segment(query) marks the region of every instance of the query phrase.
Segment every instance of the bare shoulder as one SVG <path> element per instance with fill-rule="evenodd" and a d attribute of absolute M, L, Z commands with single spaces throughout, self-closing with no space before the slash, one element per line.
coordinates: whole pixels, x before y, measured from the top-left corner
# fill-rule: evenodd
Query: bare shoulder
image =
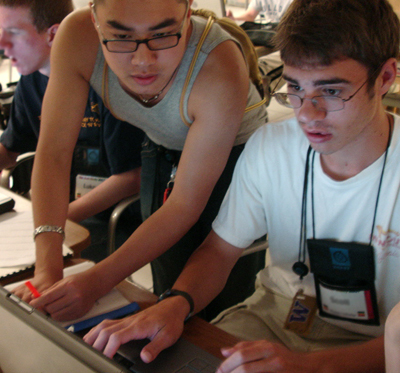
<path fill-rule="evenodd" d="M 58 66 L 62 68 L 68 67 L 74 69 L 88 81 L 92 73 L 99 45 L 99 38 L 91 19 L 90 9 L 84 8 L 73 12 L 63 20 L 57 32 L 54 44 L 52 48 L 52 68 Z"/>
<path fill-rule="evenodd" d="M 248 77 L 248 73 L 245 58 L 238 45 L 233 41 L 228 40 L 223 42 L 213 49 L 208 56 L 202 68 L 201 72 L 207 72 L 207 75 L 214 70 L 214 75 L 220 75 L 222 79 L 227 79 L 232 82 L 232 73 L 237 77 L 241 75 Z"/>
<path fill-rule="evenodd" d="M 243 54 L 236 43 L 232 41 L 225 41 L 212 50 L 204 63 L 194 84 L 189 103 L 189 113 L 194 119 L 197 109 L 202 107 L 201 103 L 210 105 L 210 102 L 204 103 L 204 97 L 208 97 L 207 101 L 211 101 L 218 106 L 227 102 L 232 104 L 228 106 L 234 107 L 238 104 L 237 109 L 245 104 L 249 87 L 249 74 Z"/>

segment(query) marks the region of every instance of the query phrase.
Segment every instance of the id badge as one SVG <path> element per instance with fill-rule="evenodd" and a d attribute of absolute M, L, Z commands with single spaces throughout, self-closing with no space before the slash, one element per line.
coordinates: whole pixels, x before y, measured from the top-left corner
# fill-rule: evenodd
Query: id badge
<path fill-rule="evenodd" d="M 320 315 L 326 317 L 370 325 L 380 325 L 377 298 L 375 287 L 375 275 L 374 252 L 372 245 L 349 242 L 339 242 L 332 240 L 323 240 L 309 239 L 307 243 L 310 260 L 311 271 L 314 275 L 314 279 L 318 306 Z"/>
<path fill-rule="evenodd" d="M 303 290 L 299 290 L 296 294 L 293 300 L 292 304 L 285 322 L 284 329 L 292 331 L 300 335 L 307 335 L 311 328 L 312 323 L 317 310 L 317 306 L 316 299 L 307 295 L 303 294 Z"/>
<path fill-rule="evenodd" d="M 352 289 L 349 287 L 344 289 L 340 287 L 331 286 L 320 280 L 318 285 L 322 308 L 324 313 L 332 315 L 339 318 L 350 319 L 356 321 L 367 321 L 375 319 L 375 314 L 373 304 L 371 290 L 367 289 L 362 289 L 356 288 Z"/>

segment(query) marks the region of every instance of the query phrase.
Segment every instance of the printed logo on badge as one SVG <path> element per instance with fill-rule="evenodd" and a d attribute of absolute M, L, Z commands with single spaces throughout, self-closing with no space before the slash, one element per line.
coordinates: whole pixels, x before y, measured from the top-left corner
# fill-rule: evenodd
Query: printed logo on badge
<path fill-rule="evenodd" d="M 350 258 L 348 249 L 330 247 L 330 250 L 333 268 L 338 269 L 345 270 L 349 270 L 351 266 Z"/>
<path fill-rule="evenodd" d="M 306 335 L 309 331 L 311 327 L 313 319 L 317 310 L 317 306 L 315 298 L 305 295 L 304 295 L 302 290 L 299 290 L 296 294 L 294 298 L 287 317 L 284 328 L 288 330 L 292 331 L 300 335 Z"/>
<path fill-rule="evenodd" d="M 289 322 L 297 321 L 298 322 L 306 322 L 308 314 L 310 313 L 310 310 L 299 301 L 295 299 L 295 302 L 293 306 L 291 314 L 289 316 Z"/>

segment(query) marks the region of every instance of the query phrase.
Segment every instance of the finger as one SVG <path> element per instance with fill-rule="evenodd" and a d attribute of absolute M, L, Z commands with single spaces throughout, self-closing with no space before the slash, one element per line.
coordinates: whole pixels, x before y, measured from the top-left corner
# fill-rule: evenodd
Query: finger
<path fill-rule="evenodd" d="M 25 302 L 28 303 L 33 299 L 32 294 L 26 287 L 25 285 L 21 285 L 14 289 L 12 292 L 14 294 Z"/>
<path fill-rule="evenodd" d="M 112 358 L 118 350 L 121 345 L 135 339 L 143 339 L 142 337 L 135 334 L 134 329 L 130 326 L 124 327 L 118 330 L 113 332 L 108 339 L 107 343 L 104 349 L 103 353 L 110 358 Z"/>
<path fill-rule="evenodd" d="M 53 319 L 57 321 L 69 321 L 80 318 L 84 315 L 89 311 L 91 307 L 84 307 L 76 301 L 72 301 L 69 303 L 64 302 L 63 300 L 63 304 L 58 307 L 51 307 L 52 311 L 49 311 L 50 307 L 46 307 L 46 311 L 50 314 Z"/>
<path fill-rule="evenodd" d="M 158 330 L 156 334 L 150 338 L 151 342 L 144 347 L 140 355 L 142 360 L 147 363 L 152 361 L 159 355 L 161 351 L 173 345 L 178 340 L 180 335 L 181 335 L 182 331 L 178 331 L 175 329 L 164 327 Z"/>
<path fill-rule="evenodd" d="M 104 354 L 107 356 L 112 357 L 116 352 L 120 346 L 120 345 L 128 342 L 132 340 L 136 340 L 151 339 L 156 335 L 158 330 L 154 331 L 155 327 L 155 323 L 148 324 L 145 319 L 139 318 L 135 315 L 121 320 L 121 322 L 118 326 L 118 331 L 114 328 L 113 330 L 109 329 L 108 332 L 111 332 L 108 341 L 104 350 Z M 151 362 L 157 354 L 147 352 L 144 352 L 143 358 L 141 353 L 142 360 L 146 362 Z"/>
<path fill-rule="evenodd" d="M 277 364 L 276 359 L 271 360 L 269 359 L 262 359 L 260 360 L 252 361 L 236 366 L 223 366 L 223 364 L 219 367 L 216 373 L 240 373 L 244 372 L 248 373 L 252 373 L 269 372 L 267 373 L 282 372 L 283 370 L 281 364 Z"/>
<path fill-rule="evenodd" d="M 246 369 L 253 369 L 254 366 L 258 366 L 258 364 L 252 364 L 261 360 L 265 360 L 264 363 L 268 362 L 270 358 L 274 355 L 274 345 L 266 341 L 256 341 L 254 342 L 242 342 L 229 349 L 224 349 L 229 356 L 220 366 L 217 372 L 220 373 L 234 372 L 238 367 L 246 366 Z M 242 370 L 247 372 L 254 371 L 252 370 Z M 254 372 L 258 372 L 255 369 Z"/>
<path fill-rule="evenodd" d="M 101 323 L 96 326 L 92 328 L 89 332 L 84 335 L 83 340 L 87 343 L 91 345 L 93 345 L 99 334 L 102 329 L 101 328 L 102 323 Z"/>
<path fill-rule="evenodd" d="M 31 305 L 36 308 L 42 307 L 43 308 L 48 305 L 65 296 L 66 292 L 65 288 L 61 286 L 54 286 L 42 293 L 42 295 L 38 298 L 36 298 L 32 300 Z"/>
<path fill-rule="evenodd" d="M 230 356 L 237 351 L 239 351 L 248 348 L 254 348 L 255 341 L 242 341 L 231 347 L 223 347 L 221 350 L 221 352 L 224 357 L 228 357 Z"/>
<path fill-rule="evenodd" d="M 103 352 L 106 356 L 111 358 L 119 347 L 121 343 L 118 344 L 118 342 L 114 335 L 116 333 L 122 328 L 125 328 L 123 320 L 104 320 L 98 327 L 95 338 L 92 337 L 92 346 L 96 349 Z M 119 346 L 115 348 L 116 344 Z M 111 344 L 109 345 L 111 338 Z"/>
<path fill-rule="evenodd" d="M 108 320 L 108 319 L 103 321 L 99 324 L 91 329 L 88 333 L 84 335 L 83 340 L 87 343 L 91 345 L 93 345 L 96 340 L 98 337 L 101 331 L 107 327 L 109 327 L 114 324 L 121 322 L 121 320 Z"/>

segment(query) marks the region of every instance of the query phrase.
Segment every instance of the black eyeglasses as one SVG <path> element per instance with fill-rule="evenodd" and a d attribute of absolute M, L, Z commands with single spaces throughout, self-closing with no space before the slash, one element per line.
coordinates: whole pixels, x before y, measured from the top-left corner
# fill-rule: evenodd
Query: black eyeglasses
<path fill-rule="evenodd" d="M 173 48 L 173 47 L 177 46 L 182 35 L 182 29 L 183 29 L 189 6 L 187 1 L 184 19 L 178 32 L 173 34 L 151 38 L 138 40 L 130 40 L 108 39 L 105 38 L 101 30 L 99 25 L 94 7 L 94 4 L 92 4 L 92 10 L 96 25 L 102 37 L 102 42 L 105 46 L 108 51 L 112 53 L 131 53 L 136 52 L 140 44 L 146 44 L 147 48 L 152 51 L 155 51 Z"/>
<path fill-rule="evenodd" d="M 286 107 L 296 109 L 300 108 L 303 104 L 305 100 L 310 100 L 316 109 L 327 112 L 332 112 L 339 111 L 344 109 L 345 103 L 352 99 L 362 88 L 365 84 L 369 81 L 370 77 L 350 96 L 346 99 L 339 97 L 327 96 L 323 95 L 315 96 L 311 98 L 303 98 L 295 94 L 285 93 L 275 93 L 276 90 L 282 78 L 282 76 L 272 92 L 271 97 L 275 97 L 278 103 Z M 381 68 L 381 66 L 372 74 L 375 75 L 377 71 Z"/>

